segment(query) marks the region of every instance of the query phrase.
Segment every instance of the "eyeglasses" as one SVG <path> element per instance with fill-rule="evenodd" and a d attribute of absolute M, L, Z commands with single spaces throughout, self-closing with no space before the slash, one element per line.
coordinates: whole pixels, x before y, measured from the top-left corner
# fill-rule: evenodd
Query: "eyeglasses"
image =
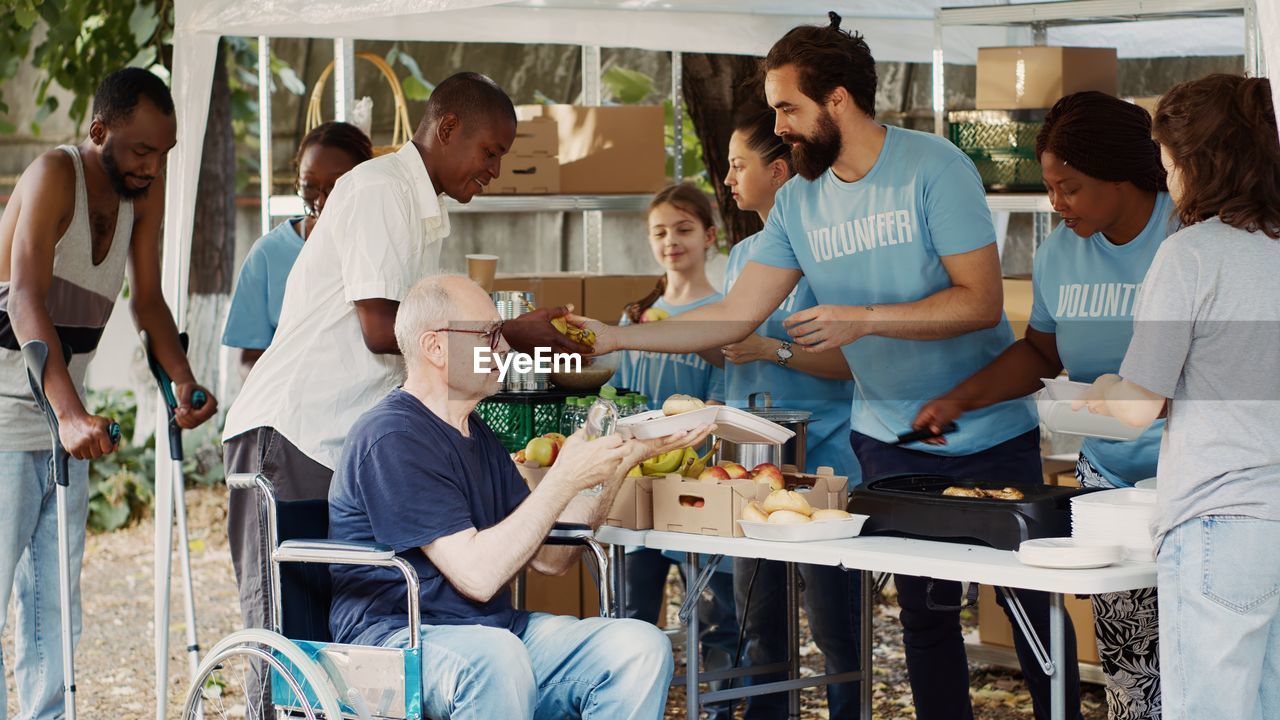
<path fill-rule="evenodd" d="M 299 179 L 294 182 L 294 188 L 296 195 L 303 200 L 308 215 L 318 215 L 315 206 L 322 196 L 327 200 L 333 189 L 333 185 L 322 187 L 316 184 L 310 184 Z"/>
<path fill-rule="evenodd" d="M 501 341 L 504 322 L 499 322 L 487 330 L 472 330 L 452 328 L 445 328 L 433 330 L 433 332 L 447 332 L 475 335 L 487 340 L 489 347 L 492 352 L 497 352 Z"/>

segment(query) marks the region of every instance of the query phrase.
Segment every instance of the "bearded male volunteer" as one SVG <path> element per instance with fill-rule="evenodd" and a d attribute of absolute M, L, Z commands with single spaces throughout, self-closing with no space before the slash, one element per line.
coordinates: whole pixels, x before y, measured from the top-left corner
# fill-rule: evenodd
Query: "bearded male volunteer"
<path fill-rule="evenodd" d="M 928 473 L 1029 484 L 1041 482 L 1038 427 L 1028 399 L 1000 403 L 968 416 L 944 446 L 891 444 L 899 434 L 908 432 L 921 405 L 990 362 L 1014 341 L 1003 311 L 1002 282 L 993 226 L 981 182 L 972 163 L 944 138 L 883 125 L 875 121 L 876 64 L 864 39 L 841 29 L 835 13 L 830 27 L 797 26 L 774 45 L 764 63 L 766 97 L 776 113 L 776 132 L 790 145 L 797 176 L 779 190 L 756 252 L 725 299 L 660 323 L 613 328 L 581 317 L 572 321 L 597 331 L 597 353 L 621 348 L 685 353 L 729 344 L 745 338 L 779 306 L 803 274 L 820 304 L 792 315 L 785 323 L 799 348 L 816 352 L 840 347 L 856 379 L 851 408 L 851 444 L 867 480 L 899 473 Z M 959 618 L 960 584 L 897 575 L 908 668 L 920 720 L 970 720 L 969 677 Z M 1050 717 L 1050 683 L 1021 634 L 1014 639 L 1039 719 Z M 1069 717 L 1079 717 L 1078 676 L 1073 631 L 1067 631 L 1066 664 Z M 1042 593 L 1020 592 L 1019 596 L 1041 638 L 1048 638 L 1048 597 Z"/>

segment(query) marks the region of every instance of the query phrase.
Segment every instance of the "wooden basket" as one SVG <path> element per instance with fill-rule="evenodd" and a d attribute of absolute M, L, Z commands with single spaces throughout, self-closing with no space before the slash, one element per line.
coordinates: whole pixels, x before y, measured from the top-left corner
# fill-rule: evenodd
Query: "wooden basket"
<path fill-rule="evenodd" d="M 410 140 L 411 134 L 406 100 L 400 82 L 391 68 L 382 57 L 370 52 L 359 52 L 354 56 L 369 62 L 379 69 L 391 88 L 395 103 L 395 118 L 391 144 L 373 147 L 373 156 L 379 156 L 397 151 Z M 323 122 L 321 108 L 326 82 L 335 69 L 335 62 L 330 62 L 318 78 L 309 99 L 304 132 L 309 132 Z"/>

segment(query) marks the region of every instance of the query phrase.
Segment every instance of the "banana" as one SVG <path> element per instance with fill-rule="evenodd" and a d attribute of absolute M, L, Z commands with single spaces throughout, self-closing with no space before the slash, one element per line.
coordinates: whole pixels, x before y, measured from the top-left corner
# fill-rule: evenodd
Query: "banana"
<path fill-rule="evenodd" d="M 641 464 L 642 472 L 646 475 L 665 475 L 674 471 L 681 466 L 684 458 L 684 449 L 677 449 L 646 460 Z"/>
<path fill-rule="evenodd" d="M 718 439 L 716 442 L 706 454 L 700 457 L 696 457 L 693 463 L 687 466 L 683 472 L 683 476 L 691 478 L 697 478 L 704 471 L 711 456 L 717 452 L 720 446 L 720 442 Z"/>
<path fill-rule="evenodd" d="M 593 346 L 596 339 L 595 333 L 588 329 L 580 328 L 570 324 L 562 317 L 556 317 L 550 321 L 557 331 L 574 341 L 589 346 Z M 533 308 L 530 304 L 528 309 L 532 310 Z"/>
<path fill-rule="evenodd" d="M 683 456 L 679 468 L 675 472 L 683 475 L 685 473 L 695 464 L 698 458 L 696 451 L 692 448 L 685 448 L 683 451 Z"/>

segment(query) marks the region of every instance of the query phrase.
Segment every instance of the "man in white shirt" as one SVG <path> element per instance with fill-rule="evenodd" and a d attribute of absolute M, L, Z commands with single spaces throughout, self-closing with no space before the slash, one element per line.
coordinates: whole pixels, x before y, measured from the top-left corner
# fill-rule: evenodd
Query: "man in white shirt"
<path fill-rule="evenodd" d="M 500 173 L 500 160 L 515 139 L 516 116 L 510 99 L 490 78 L 474 73 L 458 73 L 437 85 L 413 139 L 397 152 L 364 162 L 339 179 L 326 202 L 326 210 L 299 256 L 286 286 L 279 326 L 272 344 L 258 361 L 228 414 L 224 433 L 226 473 L 261 472 L 270 478 L 280 499 L 324 499 L 345 438 L 354 421 L 406 378 L 394 331 L 398 303 L 420 278 L 438 272 L 440 247 L 451 230 L 440 194 L 466 204 Z M 231 492 L 228 529 L 246 627 L 263 627 L 267 614 L 264 561 L 253 493 Z M 567 352 L 586 351 L 555 331 L 548 320 L 565 308 L 538 310 L 503 326 L 508 343 L 524 352 L 541 345 Z"/>

